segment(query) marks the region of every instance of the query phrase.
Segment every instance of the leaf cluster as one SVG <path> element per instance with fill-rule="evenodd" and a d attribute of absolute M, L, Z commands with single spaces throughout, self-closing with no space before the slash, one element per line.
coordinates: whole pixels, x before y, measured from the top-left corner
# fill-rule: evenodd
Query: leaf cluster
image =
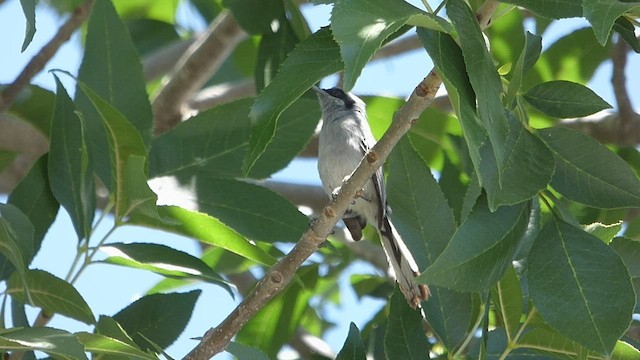
<path fill-rule="evenodd" d="M 55 74 L 56 93 L 32 86 L 9 112 L 40 130 L 51 145 L 0 207 L 0 279 L 6 283 L 0 319 L 4 325 L 5 309 L 11 309 L 12 324 L 0 330 L 0 352 L 40 351 L 55 359 L 114 358 L 154 359 L 178 338 L 191 316 L 201 290 L 175 291 L 193 283 L 210 283 L 238 296 L 229 280 L 239 273 L 262 272 L 283 257 L 282 249 L 296 242 L 308 226 L 307 217 L 292 203 L 260 182 L 290 164 L 312 140 L 321 113 L 309 89 L 325 77 L 341 72 L 344 90 L 351 90 L 378 50 L 394 39 L 415 32 L 447 90 L 451 112 L 428 108 L 388 157 L 387 192 L 393 220 L 422 272 L 417 281 L 430 285 L 432 297 L 414 312 L 383 276 L 353 275 L 350 282 L 357 295 L 388 299 L 388 305 L 360 329 L 353 323 L 337 359 L 458 357 L 507 358 L 638 359 L 638 340 L 625 335 L 638 308 L 640 261 L 640 156 L 637 148 L 603 144 L 582 133 L 562 126 L 561 119 L 582 117 L 612 107 L 585 85 L 608 54 L 613 31 L 636 52 L 640 47 L 633 33 L 639 6 L 636 2 L 583 0 L 483 1 L 448 0 L 433 11 L 426 2 L 426 11 L 401 0 L 335 0 L 329 25 L 311 33 L 298 3 L 291 0 L 189 1 L 204 20 L 211 21 L 222 11 L 231 11 L 250 38 L 232 52 L 221 70 L 207 81 L 213 85 L 252 78 L 260 95 L 232 101 L 201 112 L 155 138 L 149 92 L 162 84 L 144 81 L 141 57 L 180 38 L 173 2 L 96 0 L 86 30 L 84 52 L 73 99 Z M 301 330 L 320 337 L 333 326 L 323 312 L 329 305 L 340 304 L 343 293 L 337 283 L 354 256 L 341 242 L 331 241 L 297 271 L 296 281 L 268 303 L 250 320 L 226 350 L 242 359 L 274 358 Z M 141 298 L 113 315 L 96 314 L 73 285 L 88 265 L 100 262 L 153 272 L 166 278 Z M 77 256 L 65 280 L 30 265 L 46 234 L 61 207 L 70 215 L 78 241 Z M 192 238 L 208 246 L 200 257 L 150 242 L 114 243 L 108 237 L 121 226 L 142 226 Z M 383 133 L 403 101 L 384 96 L 365 97 L 375 135 Z M 94 331 L 74 333 L 28 323 L 24 306 L 38 307 L 43 318 L 58 314 L 88 324 Z M 568 17 L 585 17 L 592 27 L 571 32 L 543 50 L 542 40 L 551 21 Z M 27 22 L 26 49 L 35 31 L 35 1 L 22 1 Z M 491 5 L 498 8 L 485 35 L 476 15 Z M 96 238 L 96 225 L 112 212 L 114 226 L 104 238 Z M 98 212 L 97 189 L 108 192 L 107 206 Z M 525 15 L 535 23 L 536 35 L 524 30 Z M 0 166 L 6 166 L 15 154 L 0 156 Z M 96 261 L 98 251 L 107 257 Z"/>

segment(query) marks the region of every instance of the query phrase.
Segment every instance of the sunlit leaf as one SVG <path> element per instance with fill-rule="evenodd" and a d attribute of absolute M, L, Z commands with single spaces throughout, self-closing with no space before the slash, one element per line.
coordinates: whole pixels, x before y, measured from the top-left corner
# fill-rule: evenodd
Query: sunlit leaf
<path fill-rule="evenodd" d="M 104 262 L 135 268 L 147 270 L 169 277 L 193 279 L 201 280 L 213 283 L 222 287 L 226 290 L 233 296 L 231 289 L 227 282 L 223 279 L 200 259 L 189 254 L 169 247 L 164 245 L 151 243 L 112 243 L 100 248 L 110 256 Z"/>
<path fill-rule="evenodd" d="M 95 324 L 95 318 L 91 309 L 77 290 L 69 283 L 47 272 L 40 270 L 28 270 L 25 275 L 25 279 L 34 306 L 39 307 L 51 313 L 55 313 L 63 315 L 88 324 Z M 6 292 L 15 298 L 22 302 L 27 302 L 27 295 L 19 277 L 15 274 L 8 280 Z"/>
<path fill-rule="evenodd" d="M 126 356 L 132 359 L 144 359 L 153 360 L 158 358 L 156 356 L 146 353 L 135 347 L 119 340 L 102 335 L 85 332 L 75 333 L 76 338 L 84 345 L 86 351 L 96 354 L 101 354 L 122 356 Z"/>
<path fill-rule="evenodd" d="M 17 350 L 15 351 L 37 350 L 45 353 L 57 360 L 86 360 L 87 358 L 82 345 L 74 335 L 62 330 L 46 327 L 33 327 L 29 328 L 9 329 L 0 333 L 0 350 L 10 351 Z"/>
<path fill-rule="evenodd" d="M 107 0 L 96 0 L 87 27 L 84 56 L 78 74 L 79 85 L 76 91 L 76 105 L 83 114 L 86 121 L 91 152 L 93 156 L 96 172 L 108 189 L 114 190 L 118 183 L 111 175 L 112 171 L 109 148 L 108 134 L 99 113 L 92 104 L 96 100 L 91 100 L 85 91 L 81 90 L 80 84 L 84 84 L 131 122 L 131 133 L 127 136 L 139 136 L 145 150 L 151 139 L 152 119 L 152 112 L 145 86 L 140 58 L 127 30 L 111 2 Z M 165 2 L 150 1 L 145 6 Z M 139 5 L 132 1 L 127 1 L 134 7 Z M 167 5 L 172 6 L 173 1 L 167 1 Z"/>

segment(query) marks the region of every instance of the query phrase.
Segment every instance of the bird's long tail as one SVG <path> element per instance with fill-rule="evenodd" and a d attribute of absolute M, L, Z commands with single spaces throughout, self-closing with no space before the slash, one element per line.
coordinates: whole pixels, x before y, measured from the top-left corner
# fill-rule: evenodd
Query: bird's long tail
<path fill-rule="evenodd" d="M 397 231 L 387 216 L 384 216 L 379 229 L 379 233 L 382 244 L 401 291 L 409 304 L 414 309 L 419 305 L 422 300 L 426 300 L 430 296 L 429 289 L 426 285 L 418 284 L 413 280 L 420 274 L 416 263 L 413 257 Z"/>

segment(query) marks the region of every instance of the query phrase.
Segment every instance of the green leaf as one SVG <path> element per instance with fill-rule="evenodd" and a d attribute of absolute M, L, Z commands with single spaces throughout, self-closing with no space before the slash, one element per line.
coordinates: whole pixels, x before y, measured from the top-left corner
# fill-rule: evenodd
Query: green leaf
<path fill-rule="evenodd" d="M 390 155 L 390 168 L 387 187 L 389 203 L 393 211 L 392 216 L 394 224 L 412 253 L 420 269 L 424 269 L 431 265 L 444 250 L 455 231 L 455 219 L 441 190 L 424 162 L 411 146 L 406 138 L 401 140 Z M 423 303 L 426 317 L 436 333 L 449 349 L 453 349 L 465 334 L 470 321 L 471 303 L 469 294 L 453 292 L 437 286 L 430 286 L 431 296 L 429 301 Z"/>
<path fill-rule="evenodd" d="M 205 214 L 189 210 L 175 206 L 158 206 L 160 217 L 175 220 L 175 223 L 166 222 L 136 214 L 129 221 L 130 224 L 142 225 L 158 229 L 193 238 L 204 243 L 216 246 L 227 250 L 260 264 L 267 266 L 273 265 L 277 260 L 258 247 L 252 244 L 239 234 L 218 220 Z"/>
<path fill-rule="evenodd" d="M 50 125 L 55 104 L 55 94 L 50 91 L 34 85 L 29 85 L 22 89 L 15 101 L 7 112 L 27 122 L 44 135 L 48 139 L 51 126 Z"/>
<path fill-rule="evenodd" d="M 31 42 L 36 31 L 36 19 L 35 14 L 36 0 L 20 0 L 21 6 L 26 19 L 26 25 L 25 38 L 22 45 L 21 51 L 24 52 L 28 46 Z"/>
<path fill-rule="evenodd" d="M 102 354 L 120 356 L 125 356 L 129 358 L 154 360 L 158 358 L 153 355 L 146 353 L 135 347 L 119 340 L 102 335 L 83 332 L 75 333 L 76 338 L 84 345 L 86 351 L 96 354 Z"/>
<path fill-rule="evenodd" d="M 612 29 L 617 32 L 620 36 L 636 53 L 640 53 L 640 43 L 639 39 L 635 36 L 635 28 L 633 24 L 626 17 L 620 16 L 616 21 Z"/>
<path fill-rule="evenodd" d="M 205 173 L 218 177 L 237 177 L 241 175 L 242 162 L 245 156 L 249 135 L 249 108 L 254 99 L 247 98 L 219 106 L 201 113 L 190 119 L 181 123 L 170 131 L 153 140 L 149 161 L 149 167 L 150 177 L 173 175 L 185 180 L 193 175 Z"/>
<path fill-rule="evenodd" d="M 113 317 L 132 338 L 143 351 L 155 350 L 154 343 L 164 349 L 173 343 L 182 332 L 187 324 L 192 313 L 195 303 L 201 292 L 199 289 L 186 293 L 155 294 L 142 297 L 119 312 Z"/>
<path fill-rule="evenodd" d="M 277 171 L 282 169 L 294 159 L 304 148 L 311 138 L 320 118 L 321 114 L 317 99 L 300 98 L 292 104 L 283 112 L 278 120 L 274 135 L 264 152 L 248 174 L 249 177 L 260 179 L 267 178 Z"/>
<path fill-rule="evenodd" d="M 266 0 L 257 2 L 252 0 L 224 0 L 223 4 L 233 12 L 234 16 L 238 22 L 248 33 L 256 35 L 272 32 L 272 22 L 280 19 L 284 9 L 281 1 L 273 0 Z"/>
<path fill-rule="evenodd" d="M 35 162 L 33 166 L 27 174 L 10 194 L 7 202 L 21 210 L 31 221 L 34 226 L 34 241 L 37 249 L 38 248 L 47 231 L 54 220 L 58 211 L 59 205 L 50 190 L 47 167 L 48 161 L 46 153 Z"/>
<path fill-rule="evenodd" d="M 411 309 L 397 287 L 391 298 L 390 303 L 389 317 L 384 339 L 384 343 L 386 358 L 392 360 L 417 359 L 429 359 L 429 342 L 423 329 L 422 322 L 421 310 L 417 309 Z"/>
<path fill-rule="evenodd" d="M 432 59 L 437 70 L 445 85 L 453 108 L 460 122 L 469 153 L 476 172 L 480 170 L 481 162 L 479 150 L 486 141 L 487 135 L 486 131 L 475 111 L 476 97 L 468 77 L 461 50 L 452 37 L 437 31 L 417 29 L 418 36 Z"/>
<path fill-rule="evenodd" d="M 104 315 L 100 315 L 98 322 L 96 325 L 96 332 L 101 335 L 118 340 L 119 341 L 127 344 L 136 348 L 138 347 L 135 343 L 119 324 L 113 318 Z"/>
<path fill-rule="evenodd" d="M 300 277 L 301 282 L 305 288 L 296 283 L 292 284 L 264 306 L 258 312 L 240 331 L 235 340 L 245 345 L 258 348 L 265 352 L 271 359 L 275 358 L 281 347 L 287 343 L 299 328 L 301 319 L 307 310 L 318 279 L 318 264 L 300 268 L 297 273 Z"/>
<path fill-rule="evenodd" d="M 366 359 L 366 353 L 365 349 L 360 332 L 356 325 L 351 321 L 348 335 L 342 348 L 336 357 L 336 360 L 362 360 Z"/>
<path fill-rule="evenodd" d="M 538 311 L 549 325 L 568 338 L 600 353 L 611 354 L 617 339 L 625 332 L 629 325 L 636 299 L 629 274 L 623 262 L 613 250 L 597 238 L 554 217 L 545 225 L 535 242 L 528 257 L 527 274 L 530 295 Z"/>
<path fill-rule="evenodd" d="M 461 178 L 462 176 L 462 171 L 454 164 L 446 152 L 444 155 L 444 163 L 441 170 L 440 177 L 438 182 L 447 201 L 449 206 L 453 212 L 457 223 L 461 222 L 461 215 L 464 198 L 468 188 L 468 184 L 465 184 Z"/>
<path fill-rule="evenodd" d="M 72 101 L 59 79 L 55 76 L 57 91 L 55 109 L 51 125 L 50 146 L 48 161 L 48 175 L 52 192 L 57 201 L 66 209 L 70 216 L 79 241 L 90 236 L 93 219 L 96 209 L 95 182 L 93 175 L 93 168 L 90 154 L 87 147 L 86 133 L 84 121 L 76 110 Z"/>
<path fill-rule="evenodd" d="M 503 322 L 506 333 L 509 339 L 513 339 L 520 327 L 520 321 L 523 311 L 523 305 L 522 290 L 520 286 L 520 281 L 517 276 L 515 270 L 512 265 L 507 270 L 502 278 L 492 290 L 492 297 L 498 309 L 498 313 Z"/>
<path fill-rule="evenodd" d="M 401 139 L 390 155 L 390 164 L 387 188 L 389 204 L 393 210 L 392 217 L 394 223 L 414 257 L 419 269 L 424 269 L 433 264 L 445 248 L 455 231 L 455 220 L 440 187 L 433 177 L 430 170 L 405 138 Z"/>
<path fill-rule="evenodd" d="M 470 32 L 467 36 L 475 51 L 468 50 L 463 62 L 461 50 L 450 36 L 438 32 L 419 29 L 418 34 L 434 62 L 447 88 L 449 96 L 461 124 L 474 167 L 480 175 L 481 184 L 488 191 L 491 210 L 501 205 L 518 203 L 531 198 L 547 185 L 552 173 L 552 155 L 540 141 L 530 134 L 512 114 L 506 115 L 499 99 L 502 87 L 490 57 L 486 52 L 483 39 L 477 29 L 469 29 L 465 25 L 460 31 Z M 480 114 L 485 120 L 481 121 L 475 113 L 476 96 L 469 80 L 466 76 L 467 71 L 464 63 L 470 55 L 472 60 L 479 60 L 473 55 L 481 52 L 483 61 L 473 61 L 476 86 L 481 89 L 485 86 L 490 86 L 495 98 L 487 97 L 478 98 L 477 102 L 491 105 Z M 462 4 L 463 9 L 458 9 L 458 23 L 469 21 L 466 6 Z M 487 142 L 487 132 L 484 128 L 490 129 L 491 142 Z M 487 75 L 487 72 L 495 74 L 495 78 Z M 492 116 L 497 119 L 488 121 Z M 499 118 L 504 118 L 504 125 Z M 480 36 L 479 40 L 473 37 Z"/>
<path fill-rule="evenodd" d="M 511 66 L 514 71 L 519 56 L 526 47 L 525 43 L 526 39 L 526 32 L 524 26 L 525 12 L 516 10 L 503 13 L 498 17 L 494 17 L 490 25 L 484 31 L 491 41 L 490 51 L 494 60 L 496 65 L 505 66 Z M 537 26 L 534 31 L 542 34 L 542 30 Z M 504 8 L 509 10 L 509 7 Z"/>
<path fill-rule="evenodd" d="M 636 304 L 635 313 L 640 313 L 640 241 L 617 237 L 610 244 L 611 248 L 617 252 L 625 264 L 629 272 L 633 284 L 636 291 Z"/>
<path fill-rule="evenodd" d="M 501 0 L 501 2 L 509 3 L 526 8 L 537 14 L 548 18 L 559 19 L 577 17 L 582 17 L 582 0 L 565 0 L 561 1 L 555 0 Z"/>
<path fill-rule="evenodd" d="M 28 270 L 25 275 L 25 280 L 34 306 L 39 307 L 51 313 L 57 313 L 88 324 L 95 324 L 95 318 L 90 308 L 83 298 L 71 284 L 47 272 L 40 270 Z M 21 302 L 27 302 L 25 290 L 18 277 L 15 274 L 8 280 L 6 292 Z"/>
<path fill-rule="evenodd" d="M 78 74 L 79 86 L 91 88 L 100 97 L 110 104 L 125 118 L 131 120 L 129 137 L 139 136 L 145 150 L 151 139 L 152 119 L 152 112 L 145 86 L 142 68 L 138 53 L 125 26 L 119 18 L 110 0 L 97 0 L 93 7 L 87 30 L 84 56 Z M 113 178 L 110 157 L 108 136 L 100 113 L 91 104 L 96 102 L 84 91 L 76 89 L 76 105 L 85 117 L 93 160 L 96 172 L 108 189 L 113 190 L 118 185 L 117 178 Z M 170 6 L 174 2 L 167 2 Z M 151 2 L 147 7 L 155 2 Z"/>
<path fill-rule="evenodd" d="M 0 203 L 0 252 L 13 266 L 17 271 L 23 286 L 26 288 L 27 284 L 25 279 L 27 267 L 35 253 L 33 239 L 34 228 L 29 220 L 19 209 L 12 205 Z M 8 276 L 9 270 L 3 270 Z"/>
<path fill-rule="evenodd" d="M 548 116 L 562 118 L 583 117 L 611 107 L 613 107 L 601 98 L 590 89 L 580 84 L 562 80 L 552 81 L 539 84 L 528 90 L 523 96 L 528 103 Z"/>
<path fill-rule="evenodd" d="M 175 23 L 175 19 L 178 3 L 171 1 L 167 2 L 163 1 L 159 2 L 154 0 L 112 0 L 113 3 L 118 12 L 124 19 L 133 18 L 146 18 L 153 19 L 170 23 Z"/>
<path fill-rule="evenodd" d="M 150 188 L 147 181 L 147 162 L 145 157 L 135 155 L 131 155 L 126 160 L 122 179 L 124 182 L 123 191 L 119 199 L 122 203 L 127 205 L 122 216 L 129 216 L 135 212 L 142 213 L 150 217 L 159 217 L 156 205 L 157 200 L 157 196 Z"/>
<path fill-rule="evenodd" d="M 88 96 L 98 112 L 108 131 L 112 164 L 112 183 L 114 184 L 115 208 L 116 221 L 121 221 L 135 210 L 149 215 L 155 211 L 156 196 L 146 184 L 146 175 L 147 169 L 145 145 L 136 130 L 124 115 L 94 92 L 92 89 L 81 83 L 80 86 L 83 92 Z"/>
<path fill-rule="evenodd" d="M 451 132 L 461 133 L 459 123 L 455 117 L 449 113 L 430 107 L 425 110 L 419 117 L 417 123 L 409 129 L 408 136 L 412 145 L 428 165 L 432 165 L 440 162 L 444 150 L 449 150 L 452 146 L 447 137 Z M 399 108 L 399 106 L 394 108 L 388 119 L 393 119 L 393 112 Z"/>
<path fill-rule="evenodd" d="M 607 0 L 608 1 L 598 0 L 584 0 L 582 5 L 584 10 L 584 15 L 591 24 L 596 37 L 601 45 L 605 45 L 607 42 L 612 28 L 615 22 L 620 16 L 629 11 L 640 6 L 640 4 L 636 1 L 631 2 L 627 1 Z"/>
<path fill-rule="evenodd" d="M 126 26 L 133 43 L 141 56 L 149 55 L 154 52 L 181 40 L 180 36 L 177 31 L 175 24 L 148 18 L 134 19 L 136 20 L 127 21 Z"/>
<path fill-rule="evenodd" d="M 542 37 L 537 35 L 532 34 L 527 31 L 524 46 L 520 55 L 512 72 L 512 76 L 509 82 L 505 104 L 510 107 L 515 99 L 516 95 L 522 84 L 522 80 L 527 72 L 537 61 L 540 55 L 542 47 Z"/>
<path fill-rule="evenodd" d="M 168 277 L 197 279 L 219 285 L 229 292 L 233 298 L 233 293 L 225 280 L 200 259 L 189 254 L 160 244 L 146 243 L 115 243 L 100 247 L 100 249 L 110 256 L 104 262 L 151 271 Z"/>
<path fill-rule="evenodd" d="M 514 252 L 527 226 L 529 213 L 529 206 L 522 204 L 514 206 L 502 206 L 494 212 L 490 211 L 485 201 L 479 201 L 473 211 L 459 227 L 446 248 L 431 266 L 426 269 L 418 279 L 420 283 L 439 285 L 458 291 L 479 291 L 488 289 L 500 280 L 513 259 Z"/>
<path fill-rule="evenodd" d="M 482 355 L 486 356 L 486 359 L 496 360 L 508 353 L 507 359 L 514 360 L 524 360 L 528 359 L 543 360 L 552 360 L 553 358 L 548 356 L 544 356 L 534 350 L 523 348 L 519 348 L 511 349 L 507 352 L 506 350 L 510 345 L 504 328 L 496 328 L 496 329 L 489 331 L 486 336 L 487 339 L 486 346 L 480 349 L 484 342 L 478 341 L 470 350 L 468 356 L 469 358 L 478 359 L 480 358 L 480 351 L 483 351 Z"/>
<path fill-rule="evenodd" d="M 637 359 L 640 355 L 640 350 L 639 350 L 627 343 L 622 341 L 617 341 L 616 345 L 611 355 L 611 359 L 622 360 L 632 360 Z"/>
<path fill-rule="evenodd" d="M 340 53 L 345 65 L 343 89 L 348 92 L 352 89 L 362 70 L 386 39 L 400 29 L 413 15 L 422 15 L 421 19 L 415 18 L 414 20 L 430 19 L 435 23 L 438 17 L 433 15 L 428 16 L 419 9 L 403 1 L 371 0 L 354 0 L 352 1 L 336 1 L 331 14 L 331 28 L 336 41 L 340 46 Z"/>
<path fill-rule="evenodd" d="M 500 99 L 502 94 L 502 85 L 500 79 L 487 48 L 481 31 L 474 14 L 468 6 L 461 0 L 447 1 L 447 13 L 450 17 L 459 35 L 461 48 L 470 82 L 477 98 L 477 112 L 488 134 L 493 150 L 497 164 L 499 183 L 502 183 L 503 177 L 502 171 L 506 166 L 509 159 L 508 155 L 507 138 L 509 131 L 508 121 Z"/>
<path fill-rule="evenodd" d="M 495 210 L 498 206 L 516 204 L 532 198 L 540 191 L 546 188 L 553 175 L 554 167 L 554 161 L 553 154 L 541 140 L 528 131 L 512 112 L 507 114 L 510 126 L 510 130 L 503 148 L 509 151 L 509 155 L 502 168 L 498 168 L 500 165 L 494 156 L 495 152 L 491 150 L 493 143 L 485 143 L 480 149 L 481 162 L 480 169 L 482 184 L 488 195 L 490 209 Z"/>
<path fill-rule="evenodd" d="M 547 354 L 558 357 L 565 356 L 576 358 L 581 354 L 588 351 L 579 344 L 568 339 L 564 336 L 551 329 L 539 327 L 527 332 L 520 338 L 518 342 L 522 347 L 535 349 L 543 354 Z"/>
<path fill-rule="evenodd" d="M 285 10 L 284 4 L 282 0 L 265 0 L 260 2 L 259 5 L 254 1 L 246 1 L 239 1 L 244 3 L 246 8 L 250 8 L 250 10 L 244 9 L 245 13 L 250 13 L 254 17 L 260 17 L 259 24 L 262 25 L 260 31 L 262 33 L 255 65 L 255 79 L 257 92 L 260 92 L 265 86 L 269 84 L 275 75 L 280 65 L 284 60 L 289 52 L 293 50 L 299 39 L 289 22 Z M 268 10 L 260 13 L 256 7 L 268 7 Z M 240 12 L 237 8 L 234 12 L 236 14 Z M 247 16 L 247 14 L 239 16 L 242 18 Z"/>
<path fill-rule="evenodd" d="M 269 360 L 266 354 L 259 350 L 242 344 L 234 341 L 231 341 L 225 350 L 234 356 L 239 360 Z"/>
<path fill-rule="evenodd" d="M 278 119 L 284 110 L 288 107 L 319 80 L 338 71 L 342 68 L 338 46 L 335 42 L 328 28 L 323 28 L 299 44 L 289 55 L 282 65 L 277 75 L 269 85 L 258 96 L 251 110 L 250 115 L 252 122 L 251 138 L 248 152 L 244 162 L 243 170 L 244 174 L 248 174 L 270 144 L 276 131 Z"/>
<path fill-rule="evenodd" d="M 58 213 L 59 205 L 52 193 L 49 184 L 47 165 L 48 162 L 47 155 L 44 155 L 36 161 L 31 169 L 15 188 L 9 196 L 8 203 L 19 209 L 30 221 L 33 226 L 33 252 L 30 259 L 38 252 L 45 235 Z M 6 273 L 6 266 L 0 273 L 0 279 L 5 279 L 13 271 L 13 267 Z M 0 251 L 0 264 L 5 263 L 2 256 Z"/>
<path fill-rule="evenodd" d="M 281 196 L 263 187 L 235 180 L 200 177 L 197 180 L 198 195 L 197 200 L 199 210 L 213 216 L 249 239 L 270 242 L 296 242 L 300 236 L 308 227 L 308 219 L 295 207 Z"/>
<path fill-rule="evenodd" d="M 62 330 L 45 327 L 34 327 L 30 328 L 26 328 L 10 329 L 0 332 L 0 350 L 11 351 L 17 351 L 36 350 L 41 351 L 58 360 L 86 360 L 87 358 L 82 345 L 74 335 Z"/>
<path fill-rule="evenodd" d="M 555 155 L 556 169 L 551 182 L 551 186 L 565 197 L 571 200 L 590 206 L 601 208 L 640 207 L 640 181 L 628 164 L 604 146 L 595 140 L 577 131 L 566 128 L 557 127 L 540 130 L 539 135 Z"/>
<path fill-rule="evenodd" d="M 583 230 L 595 236 L 600 239 L 607 244 L 611 242 L 614 237 L 619 233 L 622 228 L 623 221 L 619 221 L 618 223 L 610 224 L 608 225 L 597 222 L 583 226 Z"/>
<path fill-rule="evenodd" d="M 429 323 L 432 327 L 436 335 L 442 342 L 446 349 L 453 351 L 465 338 L 474 313 L 473 293 L 463 293 L 445 288 L 445 287 L 430 285 L 429 287 L 431 295 L 427 301 L 422 303 L 425 315 Z"/>
<path fill-rule="evenodd" d="M 311 31 L 309 25 L 300 8 L 298 3 L 293 0 L 285 0 L 283 2 L 285 9 L 285 14 L 287 15 L 289 23 L 293 31 L 299 39 L 305 39 L 311 35 Z"/>

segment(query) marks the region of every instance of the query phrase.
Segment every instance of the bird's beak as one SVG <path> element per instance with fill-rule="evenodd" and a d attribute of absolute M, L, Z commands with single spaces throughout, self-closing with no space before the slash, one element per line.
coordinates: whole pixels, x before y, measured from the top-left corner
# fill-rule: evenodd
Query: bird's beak
<path fill-rule="evenodd" d="M 313 85 L 312 88 L 314 91 L 320 94 L 325 94 L 325 91 L 319 87 L 315 85 Z"/>

